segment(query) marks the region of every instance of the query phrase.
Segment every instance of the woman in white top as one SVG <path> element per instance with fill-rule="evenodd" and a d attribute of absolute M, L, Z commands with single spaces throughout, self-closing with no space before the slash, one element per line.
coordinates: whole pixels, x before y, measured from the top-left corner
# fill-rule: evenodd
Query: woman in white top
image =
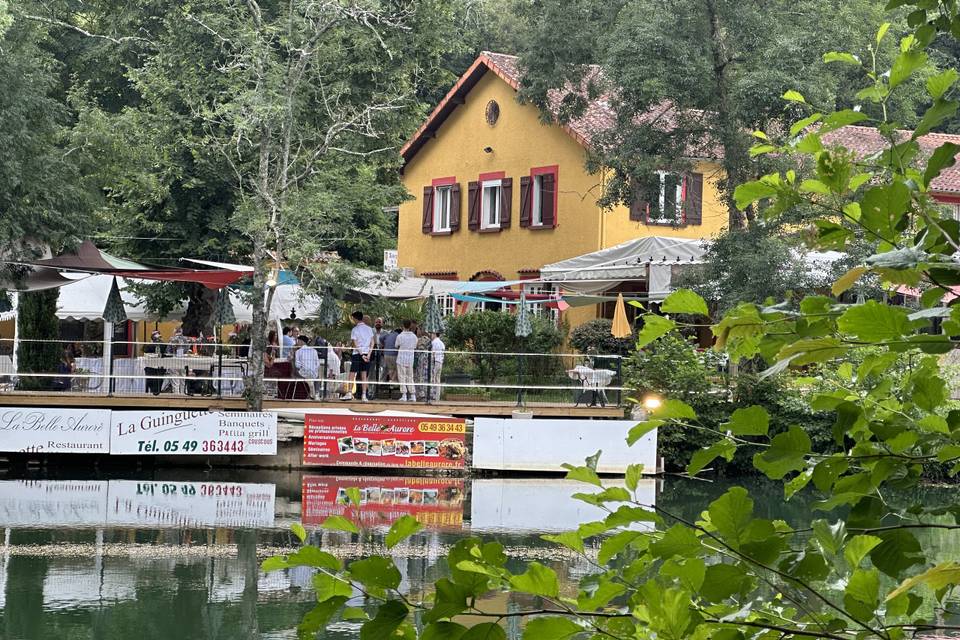
<path fill-rule="evenodd" d="M 407 319 L 402 322 L 403 330 L 396 339 L 397 356 L 396 365 L 401 394 L 400 402 L 413 402 L 417 399 L 414 382 L 414 357 L 418 339 L 416 335 L 410 330 L 412 325 L 411 320 Z"/>

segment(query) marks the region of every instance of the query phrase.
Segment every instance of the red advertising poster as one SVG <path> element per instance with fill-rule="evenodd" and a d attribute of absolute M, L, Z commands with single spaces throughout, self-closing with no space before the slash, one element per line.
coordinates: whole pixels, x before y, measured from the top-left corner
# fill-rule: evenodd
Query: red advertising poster
<path fill-rule="evenodd" d="M 465 466 L 466 445 L 465 440 L 466 423 L 464 419 L 444 416 L 421 415 L 361 414 L 334 412 L 310 413 L 305 414 L 303 462 L 308 465 L 396 468 L 439 469 L 459 469 Z"/>
<path fill-rule="evenodd" d="M 305 525 L 320 525 L 328 516 L 339 515 L 351 518 L 364 526 L 389 525 L 403 515 L 410 515 L 430 529 L 462 528 L 464 515 L 465 485 L 462 479 L 452 478 L 400 477 L 346 476 L 315 476 L 307 475 L 303 477 L 302 508 L 302 520 Z M 349 504 L 346 493 L 347 488 L 359 488 L 361 498 L 359 507 Z"/>

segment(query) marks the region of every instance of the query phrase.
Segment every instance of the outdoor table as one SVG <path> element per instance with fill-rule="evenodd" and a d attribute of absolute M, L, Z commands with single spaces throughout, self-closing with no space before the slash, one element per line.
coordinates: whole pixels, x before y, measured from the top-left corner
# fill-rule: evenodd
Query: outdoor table
<path fill-rule="evenodd" d="M 287 360 L 276 360 L 273 365 L 265 370 L 265 377 L 270 378 L 289 379 L 289 381 L 285 380 L 281 380 L 277 382 L 277 399 L 309 399 L 310 395 L 309 382 L 293 380 L 293 368 L 292 363 Z"/>
<path fill-rule="evenodd" d="M 583 365 L 579 365 L 567 371 L 568 377 L 573 380 L 581 382 L 582 386 L 582 391 L 577 398 L 576 403 L 577 407 L 581 402 L 586 394 L 590 393 L 590 406 L 596 406 L 599 399 L 601 406 L 605 406 L 607 399 L 605 393 L 605 388 L 609 386 L 616 372 L 605 369 L 594 369 Z"/>
<path fill-rule="evenodd" d="M 169 386 L 174 394 L 183 394 L 185 390 L 185 368 L 189 367 L 192 373 L 196 373 L 202 377 L 207 377 L 212 366 L 213 377 L 217 377 L 221 361 L 218 356 L 194 356 L 186 355 L 179 357 L 162 357 L 154 355 L 146 355 L 136 359 L 136 375 L 140 376 L 141 388 L 145 388 L 146 368 L 164 368 L 166 372 L 163 385 L 164 390 Z M 246 359 L 224 357 L 222 361 L 223 375 L 229 377 L 242 377 L 246 371 Z M 223 395 L 241 395 L 244 389 L 242 380 L 227 380 L 222 383 Z M 213 380 L 211 384 L 215 392 L 218 388 L 217 381 Z"/>
<path fill-rule="evenodd" d="M 78 357 L 74 359 L 74 374 L 78 374 L 81 369 L 88 373 L 83 374 L 97 377 L 73 377 L 73 386 L 75 390 L 82 391 L 100 391 L 103 384 L 103 357 Z"/>
<path fill-rule="evenodd" d="M 146 387 L 143 369 L 143 365 L 137 362 L 142 358 L 115 358 L 112 363 L 113 377 L 114 375 L 113 388 L 114 392 L 120 394 L 140 394 L 144 393 Z"/>

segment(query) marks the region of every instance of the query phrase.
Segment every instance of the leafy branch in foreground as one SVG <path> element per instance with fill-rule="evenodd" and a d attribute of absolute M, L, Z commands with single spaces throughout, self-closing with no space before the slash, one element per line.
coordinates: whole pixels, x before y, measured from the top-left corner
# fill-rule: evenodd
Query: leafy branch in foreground
<path fill-rule="evenodd" d="M 955 113 L 959 104 L 949 96 L 959 74 L 945 71 L 926 80 L 932 103 L 914 133 L 903 133 L 890 121 L 877 123 L 889 144 L 877 154 L 864 158 L 842 148 L 831 133 L 867 118 L 861 112 L 812 113 L 793 127 L 782 144 L 763 133 L 753 154 L 776 153 L 795 160 L 796 168 L 742 185 L 735 193 L 740 207 L 756 206 L 764 216 L 779 216 L 801 203 L 820 212 L 815 244 L 839 250 L 855 239 L 873 244 L 872 255 L 833 285 L 837 297 L 867 273 L 877 274 L 890 290 L 906 285 L 925 289 L 915 313 L 874 301 L 846 305 L 829 296 L 808 296 L 795 305 L 739 304 L 712 327 L 718 344 L 733 360 L 760 359 L 771 376 L 812 365 L 837 367 L 837 384 L 810 392 L 810 408 L 834 414 L 832 450 L 815 452 L 802 424 L 772 434 L 769 414 L 760 406 L 741 407 L 717 430 L 717 440 L 692 456 L 687 472 L 700 475 L 717 458 L 731 459 L 738 448 L 754 449 L 753 465 L 767 477 L 783 483 L 785 500 L 802 491 L 818 494 L 813 521 L 800 524 L 760 517 L 747 490 L 736 486 L 712 502 L 696 519 L 645 504 L 636 493 L 642 468 L 631 466 L 622 485 L 601 482 L 593 455 L 583 466 L 568 466 L 568 477 L 591 489 L 574 497 L 604 511 L 604 517 L 571 531 L 545 537 L 583 558 L 592 569 L 568 590 L 553 569 L 532 561 L 520 572 L 510 570 L 501 544 L 472 537 L 458 542 L 447 556 L 450 575 L 435 582 L 433 595 L 416 602 L 400 591 L 400 575 L 390 557 L 378 555 L 343 564 L 310 545 L 287 557 L 266 561 L 265 570 L 302 565 L 316 567 L 318 605 L 306 618 L 301 632 L 309 638 L 335 618 L 362 619 L 361 638 L 506 639 L 502 620 L 524 618 L 523 638 L 531 640 L 812 638 L 897 640 L 913 635 L 960 630 L 950 622 L 956 611 L 960 568 L 934 533 L 960 528 L 960 507 L 896 503 L 892 492 L 916 487 L 931 465 L 947 465 L 951 474 L 960 470 L 960 411 L 954 408 L 936 356 L 955 348 L 949 336 L 960 335 L 960 306 L 941 306 L 948 287 L 960 285 L 960 223 L 942 216 L 931 194 L 939 172 L 953 164 L 958 147 L 948 144 L 924 154 L 919 137 Z M 915 33 L 904 38 L 890 70 L 877 68 L 876 48 L 866 56 L 831 52 L 824 61 L 862 68 L 868 84 L 858 98 L 875 103 L 882 114 L 896 87 L 925 71 L 928 43 L 960 24 L 957 2 L 893 1 L 892 6 L 913 5 Z M 695 411 L 682 401 L 667 398 L 656 412 L 629 432 L 630 445 L 652 429 L 702 428 Z M 692 291 L 677 291 L 661 304 L 661 313 L 705 317 L 708 305 Z M 677 329 L 676 319 L 647 312 L 639 349 Z M 524 595 L 520 611 L 504 611 L 491 600 L 505 591 Z M 416 525 L 402 518 L 388 534 L 388 547 L 414 531 Z M 943 334 L 921 333 L 933 317 L 942 320 Z M 355 530 L 350 520 L 326 522 L 326 526 Z M 801 94 L 789 91 L 784 98 L 796 104 L 807 104 Z M 886 25 L 877 33 L 876 46 L 888 35 Z M 372 617 L 356 607 L 377 607 Z"/>

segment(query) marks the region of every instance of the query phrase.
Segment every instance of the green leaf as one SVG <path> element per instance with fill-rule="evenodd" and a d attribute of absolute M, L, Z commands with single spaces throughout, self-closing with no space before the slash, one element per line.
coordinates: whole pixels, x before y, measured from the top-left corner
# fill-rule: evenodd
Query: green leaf
<path fill-rule="evenodd" d="M 385 538 L 385 543 L 388 549 L 391 549 L 399 543 L 422 529 L 423 525 L 417 521 L 415 517 L 408 515 L 404 515 L 392 524 Z"/>
<path fill-rule="evenodd" d="M 598 561 L 601 565 L 605 565 L 614 557 L 622 551 L 635 540 L 643 534 L 641 531 L 623 531 L 605 539 L 601 544 L 598 554 Z"/>
<path fill-rule="evenodd" d="M 861 203 L 861 214 L 860 223 L 869 230 L 888 241 L 894 240 L 897 233 L 897 229 L 909 206 L 911 199 L 910 191 L 904 184 L 896 182 L 888 185 L 872 187 L 864 193 Z"/>
<path fill-rule="evenodd" d="M 642 477 L 644 466 L 643 464 L 630 464 L 627 468 L 625 476 L 625 483 L 627 488 L 631 491 L 636 491 L 637 488 Z"/>
<path fill-rule="evenodd" d="M 320 602 L 310 611 L 303 617 L 297 628 L 299 638 L 315 638 L 319 631 L 326 627 L 333 616 L 345 602 L 346 598 L 340 597 Z"/>
<path fill-rule="evenodd" d="M 363 624 L 360 630 L 360 640 L 383 640 L 391 637 L 406 619 L 408 610 L 405 604 L 397 600 L 390 600 L 380 605 L 374 618 Z"/>
<path fill-rule="evenodd" d="M 889 601 L 906 592 L 920 584 L 924 584 L 936 591 L 951 585 L 960 584 L 960 565 L 956 562 L 947 562 L 935 566 L 922 573 L 905 580 L 895 589 L 888 594 L 885 600 Z"/>
<path fill-rule="evenodd" d="M 800 366 L 821 362 L 825 362 L 834 358 L 845 355 L 849 348 L 836 338 L 830 337 L 802 339 L 784 346 L 777 355 L 777 360 L 790 360 L 789 365 Z"/>
<path fill-rule="evenodd" d="M 607 487 L 600 492 L 595 494 L 577 493 L 573 494 L 572 498 L 577 499 L 596 506 L 601 506 L 609 502 L 626 502 L 630 501 L 631 497 L 630 493 L 623 487 Z"/>
<path fill-rule="evenodd" d="M 926 81 L 926 85 L 929 95 L 935 100 L 941 98 L 956 82 L 958 78 L 958 73 L 956 69 L 948 68 L 942 72 L 928 77 Z"/>
<path fill-rule="evenodd" d="M 697 417 L 696 413 L 692 407 L 686 403 L 682 401 L 674 399 L 667 399 L 656 409 L 651 414 L 661 420 L 695 420 Z"/>
<path fill-rule="evenodd" d="M 715 603 L 719 602 L 735 594 L 743 592 L 749 583 L 746 573 L 739 565 L 721 564 L 707 566 L 702 588 L 702 595 L 708 600 Z"/>
<path fill-rule="evenodd" d="M 912 49 L 900 53 L 894 61 L 890 71 L 889 80 L 889 87 L 893 89 L 911 76 L 917 70 L 925 64 L 927 60 L 927 54 L 921 50 Z"/>
<path fill-rule="evenodd" d="M 761 180 L 740 184 L 735 188 L 734 195 L 737 208 L 743 210 L 757 201 L 774 197 L 778 193 L 777 188 Z"/>
<path fill-rule="evenodd" d="M 463 636 L 468 630 L 465 626 L 449 621 L 440 621 L 428 624 L 425 628 L 421 636 L 420 640 L 461 640 Z"/>
<path fill-rule="evenodd" d="M 321 526 L 322 528 L 330 530 L 335 530 L 358 534 L 360 531 L 356 524 L 343 516 L 333 515 L 325 519 Z"/>
<path fill-rule="evenodd" d="M 640 349 L 650 344 L 675 329 L 676 325 L 674 321 L 664 317 L 652 314 L 647 314 L 643 316 L 644 324 L 637 336 L 636 348 Z"/>
<path fill-rule="evenodd" d="M 368 614 L 363 609 L 356 607 L 345 607 L 341 614 L 341 618 L 346 621 L 361 620 L 365 620 L 369 619 Z"/>
<path fill-rule="evenodd" d="M 292 523 L 291 526 L 291 530 L 298 539 L 300 540 L 301 544 L 304 543 L 307 537 L 307 533 L 304 527 L 299 523 Z"/>
<path fill-rule="evenodd" d="M 867 119 L 867 115 L 859 111 L 855 111 L 851 109 L 845 109 L 831 113 L 824 117 L 822 124 L 818 131 L 818 135 L 822 135 L 828 132 L 833 131 L 839 128 L 861 122 Z M 813 151 L 818 151 L 818 148 Z"/>
<path fill-rule="evenodd" d="M 401 575 L 391 558 L 373 556 L 351 562 L 348 567 L 350 573 L 353 578 L 365 586 L 372 586 L 387 589 L 396 589 L 402 580 Z"/>
<path fill-rule="evenodd" d="M 855 569 L 859 567 L 861 562 L 865 556 L 883 541 L 879 538 L 871 535 L 858 535 L 849 539 L 844 549 L 844 556 L 851 569 Z"/>
<path fill-rule="evenodd" d="M 958 101 L 938 99 L 926 110 L 920 122 L 916 127 L 913 134 L 915 138 L 926 134 L 947 120 L 954 117 L 958 108 Z"/>
<path fill-rule="evenodd" d="M 956 155 L 960 149 L 960 145 L 954 143 L 946 142 L 936 149 L 927 162 L 924 172 L 924 185 L 928 187 L 935 178 L 940 175 L 943 169 L 954 166 L 956 159 Z"/>
<path fill-rule="evenodd" d="M 769 428 L 769 414 L 766 409 L 758 405 L 754 405 L 748 407 L 736 409 L 731 416 L 729 422 L 722 424 L 721 428 L 727 430 L 738 436 L 764 436 L 768 434 Z"/>
<path fill-rule="evenodd" d="M 493 622 L 479 624 L 469 628 L 465 634 L 460 637 L 460 640 L 507 640 L 507 636 L 505 630 L 500 626 Z"/>
<path fill-rule="evenodd" d="M 812 528 L 817 541 L 825 552 L 832 554 L 836 554 L 842 547 L 846 538 L 846 526 L 843 520 L 838 521 L 832 525 L 823 519 L 819 519 L 812 522 Z"/>
<path fill-rule="evenodd" d="M 903 572 L 910 567 L 923 561 L 923 549 L 913 534 L 906 530 L 900 529 L 882 532 L 877 534 L 883 541 L 870 552 L 870 557 L 875 567 L 895 579 L 900 579 Z"/>
<path fill-rule="evenodd" d="M 821 181 L 813 179 L 804 179 L 800 185 L 799 190 L 804 193 L 814 193 L 822 195 L 830 195 L 831 191 L 830 187 Z"/>
<path fill-rule="evenodd" d="M 341 562 L 331 554 L 323 551 L 316 547 L 307 545 L 282 559 L 286 564 L 283 568 L 297 566 L 307 566 L 321 568 L 336 571 L 341 568 Z"/>
<path fill-rule="evenodd" d="M 831 292 L 834 296 L 838 296 L 849 289 L 867 270 L 867 267 L 858 266 L 850 269 L 842 276 L 835 281 L 831 288 Z"/>
<path fill-rule="evenodd" d="M 907 311 L 900 307 L 894 307 L 871 300 L 863 304 L 851 307 L 839 317 L 837 322 L 839 330 L 866 342 L 881 342 L 887 340 L 896 340 L 911 331 L 910 323 Z"/>
<path fill-rule="evenodd" d="M 523 633 L 523 640 L 569 640 L 585 629 L 568 618 L 556 616 L 549 617 L 535 617 L 528 622 Z"/>
<path fill-rule="evenodd" d="M 879 28 L 876 35 L 876 42 L 878 46 L 885 36 L 889 29 L 891 25 L 890 23 L 883 23 Z"/>
<path fill-rule="evenodd" d="M 558 534 L 547 534 L 540 536 L 544 540 L 562 545 L 579 553 L 584 553 L 584 544 L 583 539 L 577 531 L 569 531 Z"/>
<path fill-rule="evenodd" d="M 868 621 L 874 617 L 879 601 L 879 573 L 875 567 L 868 570 L 857 569 L 852 575 L 846 586 L 844 598 L 845 609 L 861 621 Z"/>
<path fill-rule="evenodd" d="M 662 564 L 659 571 L 660 576 L 677 578 L 682 586 L 692 592 L 697 592 L 701 589 L 705 576 L 706 567 L 704 561 L 700 558 L 695 557 L 682 560 L 678 558 L 673 558 L 669 559 Z"/>
<path fill-rule="evenodd" d="M 356 487 L 348 487 L 345 492 L 347 499 L 350 504 L 354 506 L 359 506 L 361 502 L 361 496 L 360 489 Z"/>
<path fill-rule="evenodd" d="M 755 467 L 772 479 L 780 479 L 791 471 L 798 471 L 803 469 L 807 463 L 805 457 L 811 452 L 811 439 L 801 427 L 793 425 L 784 433 L 780 433 L 772 439 L 770 447 L 764 451 L 755 455 L 753 459 Z"/>
<path fill-rule="evenodd" d="M 709 316 L 708 308 L 705 301 L 701 296 L 690 290 L 681 288 L 676 290 L 667 296 L 661 305 L 661 312 L 666 313 L 672 313 Z"/>
<path fill-rule="evenodd" d="M 606 517 L 605 524 L 611 528 L 629 525 L 638 522 L 660 522 L 661 518 L 655 513 L 640 507 L 624 505 Z"/>
<path fill-rule="evenodd" d="M 511 576 L 509 580 L 510 584 L 514 589 L 522 592 L 545 597 L 554 598 L 559 596 L 559 584 L 556 573 L 551 569 L 537 562 L 531 562 L 523 574 Z"/>
<path fill-rule="evenodd" d="M 805 99 L 802 94 L 794 90 L 788 90 L 783 94 L 782 98 L 788 101 L 794 102 L 805 103 Z"/>
<path fill-rule="evenodd" d="M 474 597 L 475 593 L 468 587 L 453 582 L 446 578 L 442 578 L 435 583 L 434 607 L 423 614 L 424 622 L 433 622 L 458 615 L 468 609 L 468 599 Z"/>
<path fill-rule="evenodd" d="M 861 61 L 854 54 L 843 52 L 834 52 L 825 53 L 823 56 L 823 62 L 826 63 L 838 62 L 857 66 L 861 66 Z"/>
<path fill-rule="evenodd" d="M 626 591 L 626 587 L 622 584 L 613 582 L 610 580 L 604 580 L 590 593 L 582 590 L 578 597 L 577 604 L 581 611 L 594 611 L 604 607 L 614 598 L 620 595 Z"/>
<path fill-rule="evenodd" d="M 722 496 L 710 504 L 708 511 L 710 519 L 720 536 L 735 548 L 739 548 L 748 527 L 753 518 L 753 502 L 748 493 L 743 487 L 733 487 Z"/>
<path fill-rule="evenodd" d="M 631 446 L 644 436 L 654 430 L 663 425 L 666 421 L 658 419 L 654 419 L 638 423 L 629 430 L 627 440 L 628 445 Z"/>
<path fill-rule="evenodd" d="M 651 543 L 649 547 L 650 553 L 656 557 L 665 559 L 677 555 L 683 557 L 695 557 L 702 549 L 702 543 L 691 528 L 678 523 L 666 531 L 661 539 Z"/>
<path fill-rule="evenodd" d="M 561 466 L 567 470 L 567 474 L 564 479 L 572 480 L 600 487 L 602 486 L 601 480 L 595 470 L 585 466 L 574 466 L 566 463 Z"/>
<path fill-rule="evenodd" d="M 697 450 L 691 457 L 690 463 L 687 465 L 686 472 L 691 475 L 696 475 L 705 468 L 718 457 L 722 457 L 729 462 L 732 460 L 737 448 L 736 444 L 728 438 L 723 438 L 704 448 Z"/>
<path fill-rule="evenodd" d="M 313 585 L 319 603 L 335 597 L 351 598 L 353 592 L 351 584 L 347 581 L 334 576 L 328 573 L 318 572 L 313 577 Z"/>

